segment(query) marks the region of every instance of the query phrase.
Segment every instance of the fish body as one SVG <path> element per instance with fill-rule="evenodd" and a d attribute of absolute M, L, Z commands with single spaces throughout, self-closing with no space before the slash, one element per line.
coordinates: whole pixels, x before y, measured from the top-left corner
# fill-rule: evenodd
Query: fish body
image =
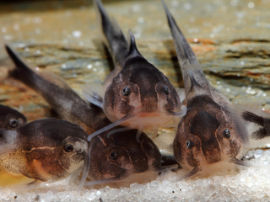
<path fill-rule="evenodd" d="M 160 166 L 161 160 L 161 155 L 158 149 L 152 141 L 143 133 L 139 135 L 139 142 L 136 135 L 142 132 L 119 126 L 104 133 L 97 137 L 93 138 L 88 142 L 91 149 L 87 149 L 87 159 L 85 162 L 86 170 L 88 177 L 87 181 L 106 180 L 111 178 L 118 179 L 123 179 L 134 173 L 140 173 L 153 168 L 157 170 Z M 11 48 L 7 47 L 9 53 L 17 68 L 13 74 L 25 83 L 39 92 L 58 113 L 62 118 L 72 122 L 78 123 L 74 118 L 81 120 L 79 124 L 84 123 L 88 128 L 97 129 L 110 123 L 109 119 L 101 118 L 105 116 L 102 110 L 96 106 L 87 104 L 70 88 L 66 84 L 53 81 L 47 77 L 43 77 L 26 65 Z M 48 162 L 51 157 L 50 151 L 52 147 L 44 146 L 44 152 L 48 157 L 38 153 L 39 149 L 34 149 L 29 139 L 23 139 L 23 143 L 20 139 L 20 146 L 29 142 L 29 150 L 36 151 L 35 155 L 39 156 L 38 160 L 35 159 L 30 161 L 31 167 L 27 164 L 25 155 L 18 149 L 13 152 L 6 153 L 1 157 L 6 160 L 7 156 L 12 156 L 13 162 L 13 167 L 9 161 L 2 161 L 7 162 L 4 167 L 7 168 L 12 167 L 11 171 L 14 173 L 22 173 L 29 177 L 45 180 L 53 178 L 52 174 L 49 175 L 45 168 L 39 169 L 36 167 L 41 167 L 39 162 Z M 41 130 L 37 127 L 38 121 L 28 126 L 29 129 L 24 128 L 15 133 L 23 137 L 23 134 L 34 134 L 39 135 L 33 132 L 28 132 L 28 130 Z M 63 124 L 52 123 L 51 131 L 57 136 L 57 134 Z M 72 109 L 72 107 L 66 107 L 69 105 L 76 105 L 77 112 Z M 111 152 L 116 152 L 114 157 L 110 157 Z M 46 170 L 42 173 L 36 172 L 36 170 Z M 64 176 L 68 173 L 60 172 L 60 175 Z M 81 116 L 77 117 L 76 114 L 78 114 L 82 110 Z M 60 155 L 53 160 L 62 158 Z M 50 129 L 43 126 L 43 130 Z M 93 118 L 84 118 L 88 115 Z M 78 166 L 81 166 L 81 162 L 78 162 Z M 56 170 L 60 167 L 56 165 Z M 41 134 L 39 138 L 44 137 Z M 36 140 L 34 135 L 33 140 Z M 52 161 L 50 164 L 53 165 Z"/>
<path fill-rule="evenodd" d="M 15 129 L 22 126 L 26 123 L 27 120 L 25 116 L 21 113 L 16 110 L 9 107 L 8 106 L 0 105 L 0 129 Z"/>
<path fill-rule="evenodd" d="M 181 109 L 181 105 L 179 97 L 175 89 L 166 76 L 144 58 L 138 50 L 136 45 L 135 38 L 130 31 L 130 44 L 126 39 L 119 26 L 110 19 L 103 6 L 100 0 L 95 1 L 101 19 L 102 29 L 106 39 L 110 51 L 115 63 L 116 68 L 112 76 L 107 85 L 103 100 L 103 109 L 108 118 L 113 122 L 127 118 L 131 118 L 122 123 L 122 124 L 130 127 L 139 129 L 161 125 L 166 125 Z M 151 121 L 154 117 L 159 117 L 159 122 Z"/>
<path fill-rule="evenodd" d="M 195 55 L 180 29 L 177 25 L 172 15 L 169 11 L 164 2 L 162 2 L 166 13 L 169 26 L 173 37 L 177 55 L 181 68 L 185 88 L 187 107 L 187 113 L 179 123 L 175 139 L 174 140 L 174 152 L 176 159 L 181 166 L 191 171 L 188 176 L 193 175 L 204 168 L 208 165 L 222 161 L 227 161 L 238 162 L 236 158 L 247 141 L 246 131 L 239 117 L 232 110 L 230 102 L 225 98 L 210 85 L 205 76 Z"/>
<path fill-rule="evenodd" d="M 61 118 L 80 125 L 85 129 L 92 131 L 101 127 L 109 123 L 102 110 L 94 105 L 90 104 L 84 100 L 75 92 L 63 81 L 59 78 L 54 75 L 41 75 L 29 67 L 17 54 L 10 46 L 6 45 L 6 50 L 15 65 L 16 69 L 12 73 L 13 76 L 21 81 L 28 86 L 40 93 L 43 97 L 57 113 Z"/>
<path fill-rule="evenodd" d="M 143 133 L 138 136 L 138 131 L 134 129 L 132 130 L 121 127 L 117 127 L 107 132 L 109 133 L 104 133 L 92 139 L 89 147 L 91 148 L 90 157 L 90 165 L 89 169 L 88 180 L 108 180 L 112 179 L 116 180 L 120 180 L 127 177 L 132 174 L 137 173 L 141 173 L 150 170 L 156 170 L 156 171 L 161 169 L 161 155 L 156 145 Z"/>
<path fill-rule="evenodd" d="M 21 174 L 27 177 L 42 181 L 57 180 L 65 177 L 82 167 L 87 155 L 88 143 L 86 139 L 87 135 L 79 126 L 66 121 L 51 118 L 49 119 L 43 119 L 31 122 L 15 130 L 0 130 L 0 167 L 13 174 Z"/>

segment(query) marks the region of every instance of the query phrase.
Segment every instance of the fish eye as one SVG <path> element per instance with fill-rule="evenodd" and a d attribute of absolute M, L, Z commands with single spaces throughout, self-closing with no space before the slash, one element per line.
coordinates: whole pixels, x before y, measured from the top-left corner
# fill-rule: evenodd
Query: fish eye
<path fill-rule="evenodd" d="M 110 153 L 110 158 L 113 160 L 117 160 L 118 156 L 117 152 L 114 151 Z"/>
<path fill-rule="evenodd" d="M 11 128 L 15 128 L 18 127 L 18 120 L 14 119 L 10 119 L 9 121 L 9 125 Z"/>
<path fill-rule="evenodd" d="M 225 129 L 223 132 L 223 136 L 226 138 L 230 138 L 230 130 L 229 129 Z"/>
<path fill-rule="evenodd" d="M 69 144 L 67 144 L 64 146 L 64 150 L 67 152 L 72 152 L 74 150 L 73 145 Z"/>
<path fill-rule="evenodd" d="M 188 140 L 187 142 L 186 140 L 186 145 L 188 149 L 191 149 L 194 145 L 194 143 L 192 141 Z"/>
<path fill-rule="evenodd" d="M 167 95 L 169 95 L 169 90 L 168 86 L 164 86 L 163 89 L 164 93 Z"/>
<path fill-rule="evenodd" d="M 123 88 L 122 92 L 124 96 L 129 96 L 131 92 L 131 91 L 129 87 L 124 87 L 126 88 Z"/>

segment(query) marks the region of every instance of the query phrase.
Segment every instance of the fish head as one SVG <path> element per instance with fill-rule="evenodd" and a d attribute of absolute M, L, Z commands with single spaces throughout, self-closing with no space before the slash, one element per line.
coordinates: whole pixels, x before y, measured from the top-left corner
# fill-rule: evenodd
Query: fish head
<path fill-rule="evenodd" d="M 26 167 L 23 174 L 29 177 L 41 180 L 43 181 L 60 179 L 69 175 L 76 170 L 82 167 L 88 151 L 88 144 L 86 138 L 86 134 L 80 127 L 65 121 L 53 119 L 45 119 L 41 120 L 35 121 L 19 129 L 20 136 L 18 141 L 26 162 Z"/>
<path fill-rule="evenodd" d="M 180 123 L 177 132 L 174 142 L 174 150 L 176 157 L 181 165 L 191 168 L 198 167 L 202 168 L 204 166 L 224 160 L 234 160 L 240 151 L 244 139 L 242 138 L 244 135 L 240 124 L 229 111 L 217 104 L 208 97 L 199 97 L 188 104 L 188 110 L 186 115 Z"/>
<path fill-rule="evenodd" d="M 90 168 L 89 173 L 95 180 L 116 178 L 119 179 L 123 178 L 134 173 L 138 173 L 143 172 L 147 170 L 151 167 L 158 167 L 160 162 L 160 155 L 159 151 L 152 141 L 148 138 L 142 133 L 137 141 L 137 130 L 132 130 L 121 127 L 116 128 L 118 129 L 113 129 L 110 133 L 103 134 L 93 139 L 90 148 L 91 148 L 90 157 Z"/>
<path fill-rule="evenodd" d="M 122 71 L 115 77 L 105 93 L 104 111 L 112 122 L 126 116 L 133 117 L 146 117 L 150 118 L 159 116 L 161 120 L 171 117 L 174 112 L 179 112 L 181 104 L 179 97 L 175 89 L 166 77 L 159 70 L 142 58 L 134 58 L 128 61 Z M 155 125 L 157 123 L 151 123 Z"/>
<path fill-rule="evenodd" d="M 0 128 L 6 129 L 11 130 L 9 129 L 14 129 L 18 128 L 22 126 L 26 123 L 26 118 L 24 115 L 17 111 L 11 108 L 6 106 L 0 105 Z"/>

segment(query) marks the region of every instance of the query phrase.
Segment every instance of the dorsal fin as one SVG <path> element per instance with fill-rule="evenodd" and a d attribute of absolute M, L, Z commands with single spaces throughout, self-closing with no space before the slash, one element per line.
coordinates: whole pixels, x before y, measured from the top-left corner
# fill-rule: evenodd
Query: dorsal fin
<path fill-rule="evenodd" d="M 174 39 L 175 44 L 178 58 L 181 65 L 188 63 L 191 64 L 199 64 L 194 53 L 186 39 L 181 30 L 177 25 L 177 24 L 174 18 L 168 9 L 164 1 L 165 0 L 162 0 L 162 2 L 167 18 L 168 24 L 170 28 L 172 35 Z"/>
<path fill-rule="evenodd" d="M 130 31 L 129 32 L 130 38 L 130 42 L 128 55 L 130 58 L 130 56 L 134 57 L 139 56 L 143 57 L 142 56 L 137 47 L 135 38 L 134 34 Z"/>
<path fill-rule="evenodd" d="M 190 82 L 190 87 L 189 91 L 191 92 L 192 90 L 196 90 L 196 88 L 203 88 L 197 81 L 195 77 L 194 79 L 194 76 L 191 71 L 187 70 L 187 73 L 189 77 L 191 84 Z"/>
<path fill-rule="evenodd" d="M 5 44 L 5 48 L 8 54 L 16 66 L 22 67 L 24 68 L 28 68 L 28 67 L 20 58 L 17 54 L 9 45 Z"/>
<path fill-rule="evenodd" d="M 211 94 L 211 91 L 209 87 L 209 84 L 205 76 L 195 55 L 195 54 L 192 49 L 181 30 L 178 26 L 174 18 L 167 7 L 164 1 L 165 0 L 162 0 L 162 2 L 167 18 L 168 23 L 173 39 L 176 51 L 176 53 L 179 63 L 181 67 L 182 77 L 184 81 L 184 84 L 187 98 L 189 93 L 192 97 L 191 93 L 191 89 L 195 90 L 194 87 L 200 87 L 198 92 L 197 91 L 192 94 L 200 93 Z"/>
<path fill-rule="evenodd" d="M 110 18 L 102 4 L 101 0 L 95 0 L 94 2 L 96 6 L 98 12 L 100 16 L 102 29 L 104 35 L 107 41 L 108 46 L 113 57 L 115 62 L 121 66 L 122 66 L 125 61 L 128 50 L 128 43 L 117 22 Z"/>

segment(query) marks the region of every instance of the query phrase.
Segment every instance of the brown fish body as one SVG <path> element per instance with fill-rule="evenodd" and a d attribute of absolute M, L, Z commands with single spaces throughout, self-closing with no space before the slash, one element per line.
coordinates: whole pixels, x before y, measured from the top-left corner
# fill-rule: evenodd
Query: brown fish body
<path fill-rule="evenodd" d="M 133 128 L 141 129 L 147 127 L 154 127 L 163 126 L 176 116 L 174 115 L 181 112 L 181 105 L 179 97 L 175 89 L 166 76 L 150 63 L 141 55 L 136 46 L 135 39 L 132 33 L 130 31 L 130 43 L 128 43 L 124 35 L 118 25 L 112 22 L 104 8 L 100 0 L 96 0 L 97 9 L 101 18 L 102 29 L 116 66 L 121 68 L 114 69 L 117 74 L 114 73 L 105 91 L 103 102 L 103 109 L 108 118 L 113 122 L 126 118 L 131 118 L 121 124 Z M 151 121 L 151 118 L 159 117 L 159 122 Z"/>
<path fill-rule="evenodd" d="M 187 107 L 187 112 L 179 124 L 174 143 L 174 153 L 177 161 L 185 168 L 192 170 L 189 175 L 193 175 L 204 168 L 211 164 L 223 161 L 227 161 L 238 162 L 237 157 L 247 140 L 246 131 L 239 117 L 234 113 L 228 100 L 218 92 L 210 85 L 205 76 L 195 55 L 180 29 L 177 25 L 173 17 L 170 13 L 164 2 L 163 5 L 167 16 L 168 22 L 175 44 L 177 56 L 180 64 L 185 87 Z"/>
<path fill-rule="evenodd" d="M 150 139 L 144 134 L 140 134 L 139 142 L 136 140 L 138 131 L 120 127 L 124 131 L 114 132 L 118 129 L 112 129 L 93 139 L 89 144 L 93 145 L 91 151 L 89 158 L 90 159 L 89 178 L 93 180 L 109 179 L 111 177 L 121 179 L 126 177 L 133 173 L 143 172 L 152 168 L 158 169 L 160 164 L 160 154 L 158 149 Z M 96 129 L 109 123 L 108 119 L 99 117 L 105 117 L 102 111 L 98 107 L 88 104 L 83 100 L 71 89 L 64 83 L 53 80 L 49 77 L 45 77 L 30 69 L 11 49 L 7 47 L 8 51 L 16 66 L 18 72 L 14 75 L 26 84 L 38 91 L 59 114 L 63 118 L 76 123 L 73 119 L 79 114 L 82 115 L 77 119 L 82 120 L 79 124 L 85 123 L 87 127 Z M 62 154 L 57 148 L 50 145 L 49 146 L 43 142 L 38 145 L 38 141 L 29 144 L 26 142 L 32 142 L 28 139 L 24 138 L 24 134 L 35 134 L 42 139 L 44 133 L 36 134 L 27 130 L 41 130 L 34 126 L 36 123 L 29 126 L 28 129 L 25 127 L 17 133 L 22 137 L 19 146 L 28 145 L 24 150 L 17 149 L 8 153 L 3 154 L 1 158 L 6 162 L 4 167 L 15 173 L 22 173 L 29 177 L 45 181 L 49 179 L 58 179 L 69 174 L 66 168 L 63 168 L 65 162 L 59 162 L 59 159 L 63 159 Z M 115 161 L 109 157 L 109 151 L 117 151 L 119 155 Z M 57 128 L 52 128 L 57 132 L 62 125 L 54 123 L 54 126 L 60 125 Z M 82 165 L 80 161 L 78 164 L 71 164 L 76 166 L 73 170 Z M 8 159 L 14 159 L 12 166 Z M 44 126 L 43 129 L 50 130 Z M 111 135 L 107 134 L 114 133 Z"/>
<path fill-rule="evenodd" d="M 82 122 L 86 124 L 87 127 L 97 129 L 110 123 L 108 119 L 100 117 L 105 117 L 102 111 L 98 107 L 88 104 L 83 100 L 71 89 L 65 84 L 47 77 L 43 77 L 28 67 L 11 49 L 7 47 L 10 55 L 16 65 L 17 73 L 21 72 L 21 74 L 16 76 L 26 84 L 38 91 L 60 115 L 62 118 L 76 122 L 73 119 L 82 111 L 81 115 L 78 119 L 83 121 L 78 123 L 82 126 Z M 113 139 L 107 138 L 103 133 L 102 137 L 106 141 L 107 149 L 113 147 L 118 151 L 117 141 L 122 142 L 122 149 L 125 153 L 129 152 L 129 145 L 135 145 L 134 153 L 128 153 L 128 159 L 136 158 L 137 152 L 139 157 L 143 157 L 142 161 L 136 161 L 124 162 L 116 168 L 110 170 L 111 161 L 104 160 L 106 154 L 102 153 L 101 157 L 97 157 L 96 154 L 101 151 L 97 146 L 93 147 L 91 154 L 94 154 L 96 163 L 92 160 L 90 165 L 94 166 L 98 162 L 103 162 L 102 167 L 113 176 L 123 178 L 131 173 L 138 172 L 142 172 L 149 168 L 152 161 L 156 163 L 160 161 L 160 154 L 157 148 L 152 141 L 143 134 L 142 133 L 140 142 L 145 146 L 140 146 L 136 139 L 136 134 L 139 131 L 133 130 L 131 131 L 127 128 L 121 128 L 128 132 L 116 132 L 113 136 L 112 134 Z M 53 175 L 47 173 L 56 173 L 60 168 L 57 159 L 61 158 L 59 155 L 53 159 L 49 159 L 45 156 L 51 157 L 56 151 L 50 147 L 41 145 L 32 149 L 31 155 L 36 157 L 32 160 L 26 160 L 26 155 L 21 154 L 20 150 L 11 151 L 5 156 L 3 153 L 2 158 L 7 158 L 12 155 L 12 159 L 19 159 L 14 161 L 14 165 L 11 170 L 15 173 L 24 173 L 28 176 L 43 179 L 53 178 Z M 92 168 L 89 172 L 96 179 L 106 178 L 104 172 Z M 92 140 L 94 145 L 100 143 L 99 136 Z M 6 168 L 10 166 L 10 161 L 7 162 Z M 112 129 L 105 134 L 108 134 L 116 129 Z M 66 172 L 64 171 L 59 174 L 64 176 Z M 48 165 L 52 165 L 55 164 L 55 166 L 48 167 Z M 138 166 L 144 166 L 140 170 Z M 90 118 L 85 118 L 88 114 Z M 91 155 L 89 159 L 94 159 Z M 147 157 L 152 157 L 150 161 Z M 125 139 L 124 135 L 128 135 Z M 88 144 L 92 145 L 92 141 Z M 28 163 L 28 167 L 24 165 Z M 43 167 L 40 163 L 43 162 Z M 26 154 L 30 152 L 25 151 Z M 28 158 L 33 158 L 32 156 Z"/>
<path fill-rule="evenodd" d="M 70 122 L 54 119 L 42 119 L 29 123 L 15 131 L 1 131 L 0 166 L 9 172 L 16 174 L 22 174 L 30 178 L 43 181 L 54 180 L 60 179 L 69 175 L 81 167 L 82 167 L 87 154 L 88 144 L 86 139 L 87 135 L 79 126 L 69 123 Z M 7 145 L 9 145 L 6 151 L 2 148 Z M 3 144 L 3 139 L 7 141 Z"/>
<path fill-rule="evenodd" d="M 179 98 L 175 90 L 171 85 L 168 79 L 152 65 L 142 58 L 137 58 L 136 63 L 127 63 L 125 66 L 113 80 L 106 90 L 104 98 L 104 111 L 108 118 L 113 122 L 126 116 L 135 117 L 124 124 L 133 128 L 145 128 L 155 125 L 156 127 L 164 125 L 169 122 L 169 120 L 174 118 L 176 116 L 169 113 L 180 111 L 180 103 Z M 157 117 L 159 121 L 154 121 L 155 117 Z"/>
<path fill-rule="evenodd" d="M 82 127 L 87 131 L 90 132 L 103 126 L 109 123 L 102 110 L 94 105 L 89 103 L 84 100 L 63 81 L 59 78 L 54 75 L 40 74 L 30 68 L 10 47 L 6 45 L 7 52 L 14 63 L 16 67 L 15 71 L 11 73 L 14 77 L 20 80 L 25 84 L 32 88 L 41 94 L 43 97 L 57 113 L 61 118 L 80 125 Z"/>
<path fill-rule="evenodd" d="M 0 129 L 15 129 L 22 126 L 26 123 L 27 120 L 25 116 L 21 113 L 16 110 L 9 107 L 8 106 L 0 105 Z"/>
<path fill-rule="evenodd" d="M 230 112 L 218 105 L 210 98 L 206 96 L 198 96 L 188 103 L 188 110 L 190 105 L 192 106 L 180 123 L 179 122 L 177 133 L 174 142 L 174 153 L 181 166 L 188 169 L 199 168 L 203 168 L 210 164 L 216 163 L 222 161 L 233 161 L 241 151 L 243 145 L 241 144 L 246 141 L 240 136 L 232 135 L 238 133 L 239 128 L 237 120 L 232 119 L 228 119 Z"/>
<path fill-rule="evenodd" d="M 154 143 L 143 133 L 140 134 L 138 139 L 138 130 L 128 130 L 122 127 L 118 127 L 111 130 L 107 133 L 104 133 L 92 139 L 89 147 L 91 148 L 90 155 L 90 165 L 89 169 L 88 180 L 111 180 L 109 179 L 119 180 L 127 177 L 132 174 L 137 173 L 141 173 L 150 170 L 159 170 L 161 167 L 161 155 L 158 149 Z"/>

